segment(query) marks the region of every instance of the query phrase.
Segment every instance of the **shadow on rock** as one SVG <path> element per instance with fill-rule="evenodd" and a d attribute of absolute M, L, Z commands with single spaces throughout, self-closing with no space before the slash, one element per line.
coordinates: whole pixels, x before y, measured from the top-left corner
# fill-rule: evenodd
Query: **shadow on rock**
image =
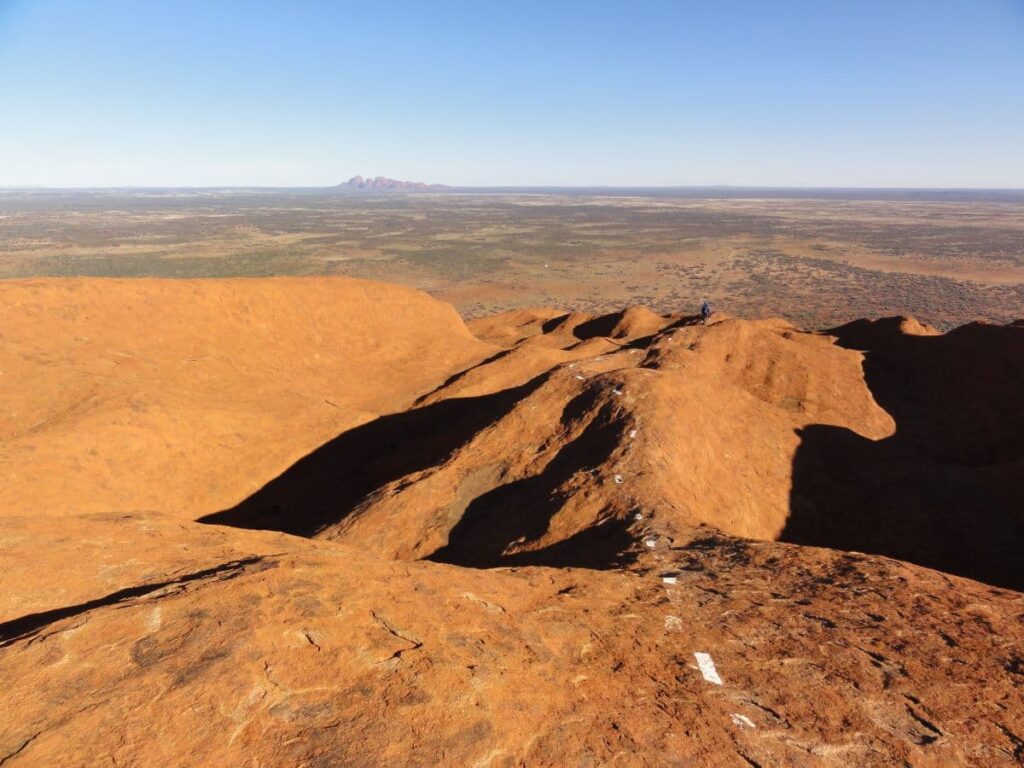
<path fill-rule="evenodd" d="M 540 376 L 523 385 L 485 396 L 450 399 L 402 413 L 384 416 L 343 433 L 297 462 L 274 480 L 233 508 L 205 516 L 198 522 L 252 529 L 274 530 L 307 537 L 344 519 L 355 506 L 374 490 L 392 481 L 443 462 L 453 451 L 466 443 L 479 431 L 508 413 L 516 403 L 539 386 L 544 377 Z"/>
<path fill-rule="evenodd" d="M 508 552 L 516 547 L 539 539 L 547 533 L 553 518 L 573 493 L 572 479 L 582 473 L 602 467 L 620 442 L 623 425 L 614 418 L 612 403 L 601 407 L 577 437 L 564 445 L 539 474 L 505 484 L 486 492 L 471 502 L 449 535 L 448 542 L 428 558 L 434 561 L 479 568 L 518 565 L 547 565 L 561 567 L 611 568 L 625 564 L 630 556 L 626 553 L 634 543 L 625 520 L 609 517 L 601 523 L 590 519 L 586 527 L 545 548 Z M 584 417 L 595 406 L 596 390 L 588 390 L 570 401 L 563 410 L 561 420 L 564 426 Z"/>
<path fill-rule="evenodd" d="M 937 336 L 903 334 L 898 318 L 872 322 L 860 321 L 832 331 L 842 346 L 865 351 L 865 378 L 877 402 L 895 418 L 896 434 L 876 442 L 839 427 L 812 425 L 800 431 L 801 443 L 794 458 L 790 515 L 780 539 L 794 543 L 881 554 L 1017 590 L 1024 589 L 1024 387 L 1024 328 L 974 324 Z"/>

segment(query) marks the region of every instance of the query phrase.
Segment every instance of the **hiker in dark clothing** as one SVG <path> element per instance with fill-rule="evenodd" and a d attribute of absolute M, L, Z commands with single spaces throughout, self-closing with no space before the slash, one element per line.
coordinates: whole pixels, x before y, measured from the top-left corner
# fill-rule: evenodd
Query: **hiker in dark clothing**
<path fill-rule="evenodd" d="M 707 325 L 709 319 L 712 313 L 711 305 L 710 305 L 709 301 L 705 299 L 702 304 L 700 310 L 703 325 Z"/>

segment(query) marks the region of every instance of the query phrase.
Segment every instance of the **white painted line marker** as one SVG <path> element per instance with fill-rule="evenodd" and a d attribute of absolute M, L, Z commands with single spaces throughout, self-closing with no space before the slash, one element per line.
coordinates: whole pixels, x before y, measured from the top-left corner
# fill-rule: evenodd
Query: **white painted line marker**
<path fill-rule="evenodd" d="M 715 665 L 711 657 L 708 653 L 700 652 L 695 652 L 694 655 L 703 678 L 707 681 L 717 685 L 724 685 L 717 672 Z"/>
<path fill-rule="evenodd" d="M 735 713 L 731 715 L 732 722 L 742 730 L 744 727 L 748 727 L 752 729 L 756 729 L 756 725 L 749 718 L 741 714 Z"/>

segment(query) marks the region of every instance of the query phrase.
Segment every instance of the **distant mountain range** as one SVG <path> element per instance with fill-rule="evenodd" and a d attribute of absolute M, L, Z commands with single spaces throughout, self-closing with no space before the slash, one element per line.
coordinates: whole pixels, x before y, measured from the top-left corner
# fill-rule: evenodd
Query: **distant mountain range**
<path fill-rule="evenodd" d="M 357 175 L 340 184 L 335 188 L 347 191 L 365 190 L 370 191 L 416 191 L 439 190 L 447 189 L 446 185 L 398 180 L 381 176 L 367 178 Z"/>

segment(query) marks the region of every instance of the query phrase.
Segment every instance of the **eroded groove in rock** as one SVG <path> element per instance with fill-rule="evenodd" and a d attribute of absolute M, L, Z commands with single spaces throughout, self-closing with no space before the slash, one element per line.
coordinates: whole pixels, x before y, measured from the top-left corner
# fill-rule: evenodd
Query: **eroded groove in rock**
<path fill-rule="evenodd" d="M 92 610 L 133 600 L 170 587 L 187 585 L 193 582 L 208 580 L 228 580 L 249 572 L 258 572 L 276 567 L 277 561 L 261 556 L 255 556 L 224 563 L 198 571 L 162 581 L 144 584 L 119 590 L 99 598 L 74 605 L 23 616 L 0 624 L 0 647 L 31 638 L 45 628 L 59 621 L 86 613 Z"/>

